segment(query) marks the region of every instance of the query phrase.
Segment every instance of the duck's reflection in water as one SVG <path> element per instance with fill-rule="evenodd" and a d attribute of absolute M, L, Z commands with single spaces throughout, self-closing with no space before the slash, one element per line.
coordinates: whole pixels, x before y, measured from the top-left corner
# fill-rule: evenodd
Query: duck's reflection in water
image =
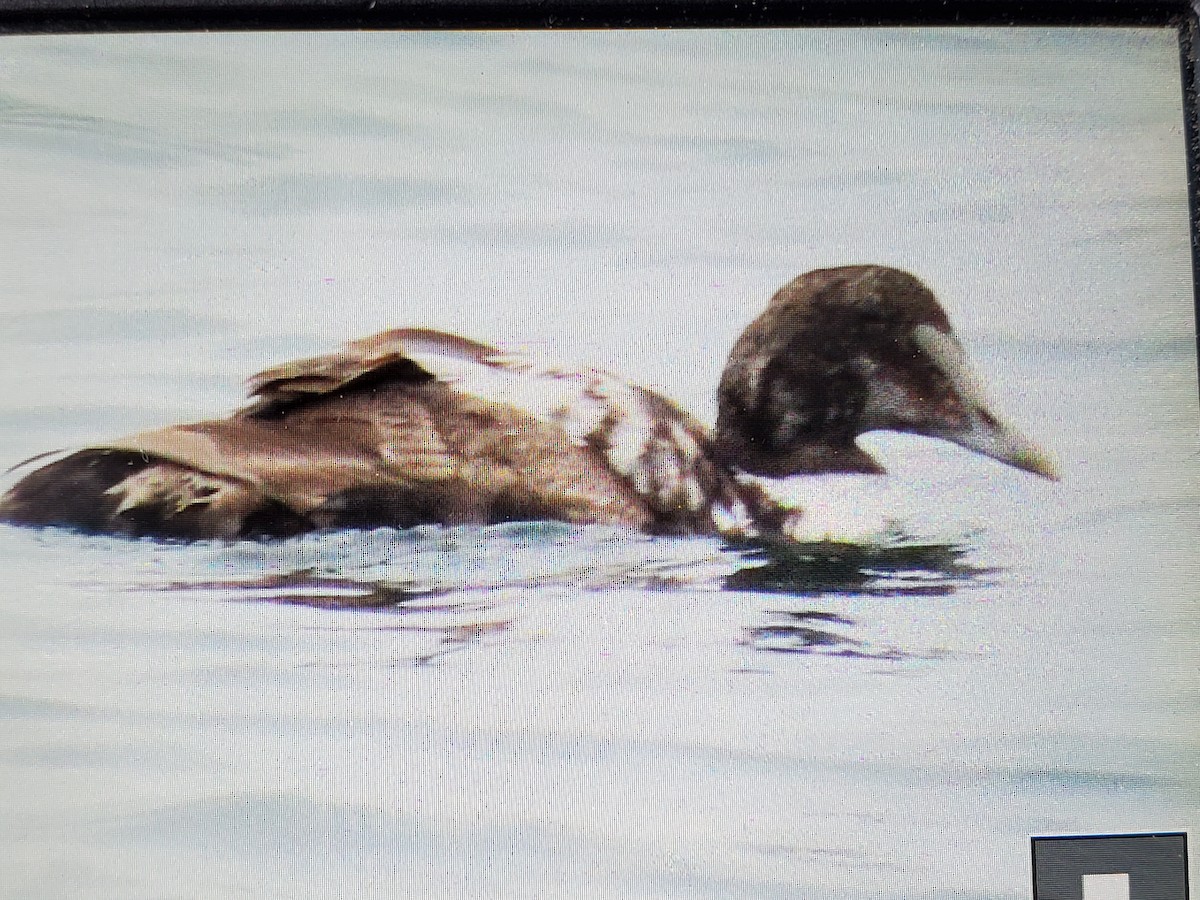
<path fill-rule="evenodd" d="M 971 549 L 965 542 L 920 542 L 894 535 L 877 543 L 821 542 L 746 542 L 717 548 L 720 558 L 732 561 L 725 571 L 691 553 L 674 562 L 660 557 L 594 560 L 592 567 L 578 561 L 558 572 L 514 573 L 486 584 L 450 578 L 439 584 L 429 579 L 366 580 L 358 577 L 321 574 L 314 567 L 238 578 L 177 580 L 159 587 L 170 592 L 199 592 L 233 601 L 287 604 L 357 614 L 353 622 L 331 622 L 329 627 L 395 632 L 413 640 L 401 641 L 392 662 L 425 666 L 461 651 L 501 644 L 514 638 L 531 590 L 546 599 L 633 589 L 651 592 L 704 592 L 714 605 L 722 602 L 722 590 L 772 601 L 747 605 L 747 617 L 730 641 L 758 653 L 837 657 L 850 660 L 897 661 L 940 658 L 941 652 L 867 640 L 862 633 L 871 623 L 860 614 L 852 615 L 844 609 L 864 600 L 894 600 L 904 604 L 949 597 L 965 585 L 980 585 L 994 571 L 967 561 Z M 814 608 L 814 599 L 832 608 Z"/>

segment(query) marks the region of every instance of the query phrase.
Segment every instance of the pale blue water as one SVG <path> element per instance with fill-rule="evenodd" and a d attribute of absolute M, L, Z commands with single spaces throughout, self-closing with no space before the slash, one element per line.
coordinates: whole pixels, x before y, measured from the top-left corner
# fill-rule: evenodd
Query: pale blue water
<path fill-rule="evenodd" d="M 711 539 L 667 539 L 553 525 L 320 535 L 271 544 L 182 546 L 0 528 L 0 838 L 6 851 L 1 896 L 194 897 L 468 896 L 727 897 L 1027 897 L 1030 834 L 1193 828 L 1200 820 L 1197 540 L 1200 536 L 1198 410 L 1178 68 L 1170 32 L 1057 30 L 623 34 L 109 36 L 5 39 L 0 60 L 0 378 L 0 463 L 172 421 L 220 414 L 240 403 L 240 379 L 266 365 L 392 325 L 421 324 L 524 344 L 651 383 L 706 418 L 727 347 L 780 283 L 810 267 L 868 260 L 911 268 L 938 290 L 1003 410 L 1058 454 L 1065 480 L 1048 485 L 928 440 L 870 437 L 891 477 L 801 480 L 785 488 L 811 510 L 813 536 L 848 537 L 893 552 L 858 581 L 809 579 L 770 593 L 736 580 L 752 559 Z M 961 572 L 894 562 L 913 542 L 961 546 Z"/>

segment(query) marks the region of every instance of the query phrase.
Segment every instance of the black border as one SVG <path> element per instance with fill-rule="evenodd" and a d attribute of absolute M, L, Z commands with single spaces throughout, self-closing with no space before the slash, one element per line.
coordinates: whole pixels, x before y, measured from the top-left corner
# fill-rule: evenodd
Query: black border
<path fill-rule="evenodd" d="M 1200 322 L 1200 65 L 1200 0 L 771 0 L 0 0 L 0 35 L 150 31 L 365 30 L 707 28 L 926 26 L 1165 27 L 1178 29 L 1188 178 L 1194 297 Z M 1187 831 L 1108 834 L 1035 835 L 1030 837 L 1031 887 L 1036 897 L 1036 843 L 1115 837 L 1183 837 L 1186 845 Z M 1187 852 L 1183 857 L 1185 898 L 1191 895 Z"/>
<path fill-rule="evenodd" d="M 1194 321 L 1200 324 L 1200 65 L 1197 60 L 1197 54 L 1200 49 L 1200 19 L 1197 8 L 1189 7 L 1189 13 L 1178 25 L 1183 103 L 1183 127 L 1185 143 L 1192 259 Z M 1200 327 L 1197 327 L 1196 344 L 1200 355 Z"/>
<path fill-rule="evenodd" d="M 1184 869 L 1184 900 L 1190 900 L 1190 883 L 1188 834 L 1186 830 L 1173 831 L 1121 833 L 1042 835 L 1033 835 L 1030 839 L 1030 854 L 1032 882 L 1031 887 L 1031 897 L 1037 898 L 1037 857 L 1034 851 L 1037 842 L 1089 840 L 1108 838 L 1174 837 L 1182 837 L 1184 841 L 1183 865 Z"/>
<path fill-rule="evenodd" d="M 1182 27 L 1195 19 L 1195 12 L 1187 0 L 0 0 L 0 33 L 36 33 L 113 31 L 262 30 L 338 29 L 653 28 L 924 25 L 1157 26 Z"/>

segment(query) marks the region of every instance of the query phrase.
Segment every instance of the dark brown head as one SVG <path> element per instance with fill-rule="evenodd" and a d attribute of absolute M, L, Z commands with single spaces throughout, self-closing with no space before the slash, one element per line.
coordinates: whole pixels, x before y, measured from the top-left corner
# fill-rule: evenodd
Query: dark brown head
<path fill-rule="evenodd" d="M 774 477 L 821 472 L 884 472 L 881 466 L 854 443 L 858 435 L 875 430 L 890 430 L 942 438 L 1010 465 L 1050 478 L 1058 477 L 1046 454 L 988 410 L 985 396 L 938 300 L 919 280 L 906 272 L 881 266 L 850 266 L 814 271 L 798 277 L 778 291 L 763 314 L 744 331 L 732 351 L 720 383 L 715 446 L 726 464 L 752 474 Z"/>

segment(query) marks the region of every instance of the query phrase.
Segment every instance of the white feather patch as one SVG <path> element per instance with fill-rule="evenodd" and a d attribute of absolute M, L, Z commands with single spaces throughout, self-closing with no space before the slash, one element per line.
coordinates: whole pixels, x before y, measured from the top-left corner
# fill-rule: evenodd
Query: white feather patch
<path fill-rule="evenodd" d="M 599 373 L 603 375 L 594 386 L 594 393 L 605 401 L 606 411 L 611 415 L 612 425 L 609 435 L 608 459 L 615 471 L 633 480 L 640 493 L 649 489 L 649 474 L 645 469 L 655 422 L 640 397 L 631 387 L 612 376 Z"/>
<path fill-rule="evenodd" d="M 752 537 L 758 535 L 758 530 L 754 525 L 752 516 L 744 503 L 739 499 L 729 505 L 721 504 L 712 507 L 712 521 L 721 533 Z"/>
<path fill-rule="evenodd" d="M 602 424 L 606 412 L 605 405 L 589 394 L 590 378 L 587 372 L 563 372 L 512 356 L 498 357 L 485 363 L 436 353 L 408 352 L 406 347 L 406 355 L 453 390 L 494 403 L 519 409 L 540 420 L 560 425 L 575 443 L 581 444 Z"/>
<path fill-rule="evenodd" d="M 670 426 L 671 436 L 685 465 L 690 466 L 700 454 L 700 449 L 696 441 L 683 425 L 677 421 L 672 421 Z"/>

